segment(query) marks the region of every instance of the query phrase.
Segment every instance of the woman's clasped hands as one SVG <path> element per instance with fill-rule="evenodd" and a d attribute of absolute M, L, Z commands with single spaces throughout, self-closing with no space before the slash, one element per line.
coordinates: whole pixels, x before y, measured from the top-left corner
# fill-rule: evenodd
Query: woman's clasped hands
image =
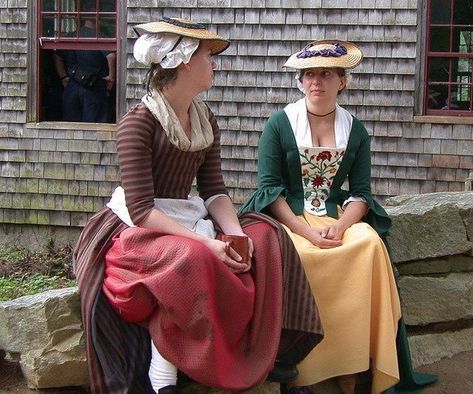
<path fill-rule="evenodd" d="M 342 245 L 342 238 L 344 233 L 346 229 L 337 221 L 329 226 L 322 228 L 312 228 L 308 227 L 304 232 L 303 236 L 310 241 L 314 245 L 322 249 L 334 248 Z"/>

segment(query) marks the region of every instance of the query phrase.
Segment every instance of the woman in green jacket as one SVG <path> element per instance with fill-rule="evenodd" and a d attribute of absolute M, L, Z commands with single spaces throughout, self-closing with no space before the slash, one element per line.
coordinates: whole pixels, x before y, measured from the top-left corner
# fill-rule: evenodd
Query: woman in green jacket
<path fill-rule="evenodd" d="M 288 59 L 285 66 L 297 70 L 297 83 L 305 97 L 271 116 L 265 126 L 259 145 L 258 168 L 258 189 L 241 209 L 260 211 L 271 215 L 284 225 L 299 253 L 320 311 L 325 337 L 298 366 L 299 374 L 290 392 L 308 393 L 306 386 L 334 377 L 344 393 L 354 393 L 357 373 L 372 369 L 372 393 L 381 393 L 397 384 L 400 377 L 396 344 L 396 337 L 401 314 L 400 303 L 390 259 L 382 238 L 387 236 L 391 222 L 386 212 L 372 197 L 370 184 L 371 180 L 370 146 L 368 134 L 362 123 L 337 103 L 337 96 L 346 87 L 347 79 L 345 71 L 358 65 L 363 57 L 361 51 L 352 43 L 336 40 L 313 41 Z"/>

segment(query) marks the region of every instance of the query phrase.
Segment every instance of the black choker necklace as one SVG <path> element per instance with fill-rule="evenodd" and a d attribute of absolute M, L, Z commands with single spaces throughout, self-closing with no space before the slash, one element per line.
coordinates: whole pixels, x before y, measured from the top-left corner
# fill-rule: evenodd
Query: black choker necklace
<path fill-rule="evenodd" d="M 309 113 L 311 115 L 318 117 L 324 117 L 329 115 L 335 112 L 336 108 L 335 108 L 331 111 L 327 113 L 322 115 L 316 114 L 308 110 L 308 108 L 306 108 L 308 114 Z"/>

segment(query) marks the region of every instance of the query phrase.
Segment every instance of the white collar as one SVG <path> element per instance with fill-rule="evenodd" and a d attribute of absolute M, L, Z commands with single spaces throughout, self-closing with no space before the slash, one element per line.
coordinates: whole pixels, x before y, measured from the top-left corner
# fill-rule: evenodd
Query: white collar
<path fill-rule="evenodd" d="M 288 104 L 284 109 L 290 123 L 295 136 L 297 145 L 300 146 L 312 146 L 312 140 L 311 131 L 308 119 L 305 97 L 293 103 Z M 335 122 L 335 130 L 336 148 L 345 148 L 347 145 L 353 122 L 353 117 L 349 112 L 337 104 L 336 103 Z"/>

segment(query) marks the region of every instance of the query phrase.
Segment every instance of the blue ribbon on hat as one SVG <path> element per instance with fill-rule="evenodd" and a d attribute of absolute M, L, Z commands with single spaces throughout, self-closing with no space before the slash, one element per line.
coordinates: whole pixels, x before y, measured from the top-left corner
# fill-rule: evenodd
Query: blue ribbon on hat
<path fill-rule="evenodd" d="M 314 46 L 313 45 L 312 42 L 303 48 L 296 56 L 297 58 L 302 59 L 319 56 L 326 57 L 339 57 L 348 53 L 346 47 L 338 43 L 331 43 L 335 48 L 325 48 L 318 50 L 319 49 L 311 50 L 308 49 Z"/>

